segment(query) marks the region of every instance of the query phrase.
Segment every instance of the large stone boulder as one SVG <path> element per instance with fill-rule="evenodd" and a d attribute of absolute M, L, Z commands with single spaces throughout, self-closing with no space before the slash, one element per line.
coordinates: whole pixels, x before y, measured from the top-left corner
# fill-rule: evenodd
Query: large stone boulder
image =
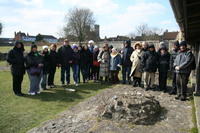
<path fill-rule="evenodd" d="M 125 91 L 125 92 L 120 94 L 120 93 L 107 100 L 104 105 L 99 106 L 99 113 L 100 117 L 108 119 L 119 122 L 126 122 L 139 125 L 147 125 L 155 123 L 159 117 L 160 112 L 161 114 L 162 109 L 158 101 L 152 96 L 148 94 L 142 94 L 141 92 L 135 91 Z"/>

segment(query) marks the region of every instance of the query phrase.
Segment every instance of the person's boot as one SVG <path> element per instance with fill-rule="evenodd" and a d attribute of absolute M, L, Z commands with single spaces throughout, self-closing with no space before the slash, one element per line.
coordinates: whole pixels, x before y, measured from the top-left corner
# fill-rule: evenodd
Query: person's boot
<path fill-rule="evenodd" d="M 177 93 L 176 89 L 174 88 L 168 93 L 171 95 L 176 95 Z"/>
<path fill-rule="evenodd" d="M 180 97 L 182 96 L 178 95 L 174 98 L 177 100 L 180 100 Z"/>
<path fill-rule="evenodd" d="M 180 98 L 181 101 L 186 101 L 186 96 L 183 96 L 183 94 Z"/>

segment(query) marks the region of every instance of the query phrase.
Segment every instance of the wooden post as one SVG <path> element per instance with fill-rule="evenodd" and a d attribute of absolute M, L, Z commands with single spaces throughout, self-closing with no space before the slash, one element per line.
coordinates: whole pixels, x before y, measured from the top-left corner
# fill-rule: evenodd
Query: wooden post
<path fill-rule="evenodd" d="M 196 48 L 195 50 L 196 54 L 196 58 L 197 56 L 196 61 L 196 83 L 195 90 L 195 94 L 200 95 L 200 53 L 199 55 L 200 48 L 198 44 L 198 43 L 195 44 Z"/>

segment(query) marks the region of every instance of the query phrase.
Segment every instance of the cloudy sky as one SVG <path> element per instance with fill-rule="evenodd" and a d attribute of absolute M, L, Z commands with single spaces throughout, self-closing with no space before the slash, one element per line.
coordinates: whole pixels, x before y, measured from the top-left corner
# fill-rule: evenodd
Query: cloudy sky
<path fill-rule="evenodd" d="M 168 0 L 0 0 L 0 20 L 3 24 L 4 28 L 1 37 L 14 37 L 14 31 L 20 31 L 34 35 L 39 33 L 44 34 L 50 34 L 55 36 L 60 37 L 61 30 L 65 23 L 65 17 L 67 14 L 68 10 L 74 7 L 83 7 L 90 8 L 94 13 L 96 19 L 96 23 L 100 25 L 100 34 L 102 38 L 105 36 L 127 35 L 132 32 L 134 32 L 135 28 L 137 25 L 146 23 L 150 26 L 164 29 L 168 29 L 170 31 L 178 31 L 178 26 L 174 18 L 173 13 Z"/>

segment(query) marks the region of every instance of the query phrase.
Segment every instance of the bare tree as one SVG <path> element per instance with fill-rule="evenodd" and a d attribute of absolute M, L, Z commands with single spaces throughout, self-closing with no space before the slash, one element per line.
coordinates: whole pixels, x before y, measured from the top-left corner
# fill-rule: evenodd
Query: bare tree
<path fill-rule="evenodd" d="M 1 35 L 3 27 L 2 23 L 0 21 L 0 35 Z"/>
<path fill-rule="evenodd" d="M 163 30 L 156 27 L 150 27 L 146 24 L 140 24 L 142 25 L 138 25 L 136 28 L 137 34 L 141 36 L 143 40 L 159 40 L 160 38 L 160 36 L 163 32 Z"/>
<path fill-rule="evenodd" d="M 67 21 L 67 23 L 65 27 L 64 28 L 64 33 L 66 37 L 69 36 L 76 36 L 79 42 L 80 43 L 85 40 L 89 28 L 94 26 L 95 22 L 95 20 L 93 16 L 93 12 L 89 9 L 85 8 L 74 8 L 70 10 L 66 17 Z"/>

